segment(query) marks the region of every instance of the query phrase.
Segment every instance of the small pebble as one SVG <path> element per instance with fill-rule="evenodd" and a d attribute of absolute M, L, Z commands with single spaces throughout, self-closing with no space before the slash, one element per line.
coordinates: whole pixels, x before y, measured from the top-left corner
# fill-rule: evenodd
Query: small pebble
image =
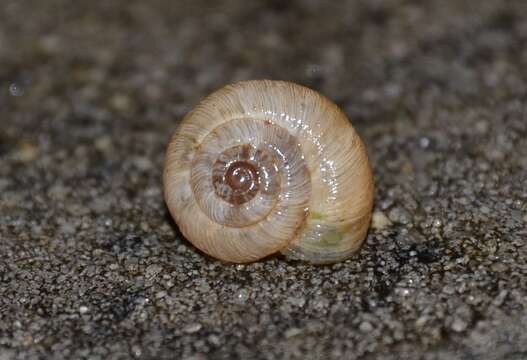
<path fill-rule="evenodd" d="M 158 274 L 163 270 L 163 267 L 160 265 L 156 264 L 152 264 L 146 268 L 146 277 L 150 278 L 154 277 Z"/>
<path fill-rule="evenodd" d="M 124 112 L 129 110 L 131 106 L 132 101 L 131 100 L 127 95 L 120 93 L 114 95 L 111 99 L 111 104 L 114 109 L 120 111 Z"/>
<path fill-rule="evenodd" d="M 19 84 L 17 83 L 12 83 L 9 87 L 9 92 L 12 96 L 17 97 L 23 96 L 25 92 L 24 88 Z"/>
<path fill-rule="evenodd" d="M 389 211 L 388 217 L 391 221 L 405 225 L 410 223 L 412 220 L 412 218 L 409 212 L 405 209 L 401 207 L 396 207 Z"/>
<path fill-rule="evenodd" d="M 39 155 L 39 151 L 38 147 L 34 144 L 32 142 L 23 140 L 24 141 L 20 141 L 17 145 L 16 158 L 22 162 L 27 163 L 32 161 L 36 159 Z"/>
<path fill-rule="evenodd" d="M 212 344 L 218 346 L 221 344 L 221 338 L 215 335 L 211 335 L 208 337 L 208 341 Z"/>
<path fill-rule="evenodd" d="M 241 289 L 237 291 L 235 295 L 235 302 L 239 304 L 243 304 L 248 300 L 250 296 L 250 292 L 248 290 L 244 289 Z"/>
<path fill-rule="evenodd" d="M 455 318 L 453 322 L 451 327 L 453 331 L 460 332 L 465 331 L 468 325 L 466 322 L 459 318 Z"/>
<path fill-rule="evenodd" d="M 503 272 L 508 270 L 508 266 L 506 264 L 499 262 L 497 263 L 492 264 L 491 269 L 496 272 L 499 273 Z"/>
<path fill-rule="evenodd" d="M 419 140 L 419 145 L 423 148 L 428 148 L 430 144 L 430 139 L 426 137 L 421 137 Z"/>
<path fill-rule="evenodd" d="M 388 217 L 381 211 L 375 211 L 372 216 L 372 223 L 371 225 L 373 229 L 377 230 L 381 230 L 389 227 L 393 224 L 392 223 Z"/>
<path fill-rule="evenodd" d="M 361 323 L 359 327 L 360 331 L 364 333 L 368 333 L 372 331 L 373 329 L 373 325 L 369 322 L 365 321 Z"/>
<path fill-rule="evenodd" d="M 201 330 L 202 326 L 200 323 L 193 323 L 188 325 L 182 330 L 186 333 L 190 334 L 195 333 Z"/>
<path fill-rule="evenodd" d="M 291 338 L 301 334 L 302 332 L 302 330 L 298 328 L 293 327 L 286 330 L 285 335 L 286 338 Z"/>

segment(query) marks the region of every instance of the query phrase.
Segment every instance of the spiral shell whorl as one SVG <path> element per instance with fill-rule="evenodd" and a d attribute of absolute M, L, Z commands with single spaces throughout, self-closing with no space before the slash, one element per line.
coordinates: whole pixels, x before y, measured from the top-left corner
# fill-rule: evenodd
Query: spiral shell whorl
<path fill-rule="evenodd" d="M 366 234 L 372 207 L 372 179 L 364 147 L 345 116 L 333 103 L 313 91 L 301 86 L 281 81 L 247 81 L 228 86 L 214 93 L 201 102 L 181 123 L 168 148 L 164 176 L 166 201 L 183 234 L 200 249 L 217 258 L 235 262 L 252 261 L 280 251 L 288 256 L 316 263 L 334 262 L 346 258 L 360 246 Z"/>
<path fill-rule="evenodd" d="M 307 168 L 295 139 L 285 130 L 270 123 L 256 119 L 234 119 L 220 125 L 205 137 L 196 153 L 191 169 L 191 184 L 194 195 L 202 211 L 215 223 L 233 227 L 246 227 L 266 219 L 271 215 L 282 218 L 281 222 L 292 216 L 302 216 L 309 200 L 310 184 Z M 233 166 L 238 170 L 243 170 L 252 182 L 246 189 L 240 188 L 229 179 Z"/>

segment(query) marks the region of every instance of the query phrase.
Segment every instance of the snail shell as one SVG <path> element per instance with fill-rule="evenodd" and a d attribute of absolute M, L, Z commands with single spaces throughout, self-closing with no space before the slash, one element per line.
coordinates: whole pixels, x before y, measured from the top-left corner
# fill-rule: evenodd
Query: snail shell
<path fill-rule="evenodd" d="M 209 255 L 230 262 L 251 262 L 280 251 L 288 257 L 319 264 L 336 262 L 346 259 L 358 249 L 366 236 L 371 216 L 373 196 L 372 175 L 364 145 L 344 114 L 334 103 L 316 92 L 300 85 L 281 81 L 255 80 L 235 83 L 214 92 L 187 114 L 173 135 L 167 150 L 164 172 L 164 196 L 169 209 L 183 235 L 197 247 Z"/>

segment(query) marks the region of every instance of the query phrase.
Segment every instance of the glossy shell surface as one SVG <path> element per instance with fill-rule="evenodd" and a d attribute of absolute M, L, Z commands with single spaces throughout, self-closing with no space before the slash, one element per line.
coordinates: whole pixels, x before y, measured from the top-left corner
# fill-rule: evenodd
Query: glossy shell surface
<path fill-rule="evenodd" d="M 289 258 L 304 260 L 315 264 L 336 262 L 346 259 L 358 249 L 366 236 L 371 216 L 373 193 L 372 175 L 364 145 L 347 118 L 334 103 L 316 92 L 300 85 L 281 81 L 256 80 L 239 82 L 216 91 L 200 102 L 180 123 L 168 146 L 164 172 L 164 191 L 166 203 L 182 234 L 197 247 L 209 255 L 230 262 L 251 262 L 280 251 Z"/>

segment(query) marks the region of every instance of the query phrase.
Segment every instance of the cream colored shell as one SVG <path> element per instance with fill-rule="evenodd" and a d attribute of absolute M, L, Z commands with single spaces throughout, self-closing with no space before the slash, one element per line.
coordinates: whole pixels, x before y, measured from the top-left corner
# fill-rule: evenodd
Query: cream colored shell
<path fill-rule="evenodd" d="M 280 251 L 288 257 L 319 264 L 344 260 L 357 251 L 366 236 L 371 216 L 373 193 L 372 175 L 364 145 L 343 112 L 331 101 L 314 91 L 302 86 L 282 81 L 256 80 L 239 82 L 225 87 L 208 96 L 185 117 L 174 134 L 168 146 L 164 172 L 164 190 L 166 203 L 182 234 L 197 247 L 209 255 L 230 262 L 251 262 Z"/>

